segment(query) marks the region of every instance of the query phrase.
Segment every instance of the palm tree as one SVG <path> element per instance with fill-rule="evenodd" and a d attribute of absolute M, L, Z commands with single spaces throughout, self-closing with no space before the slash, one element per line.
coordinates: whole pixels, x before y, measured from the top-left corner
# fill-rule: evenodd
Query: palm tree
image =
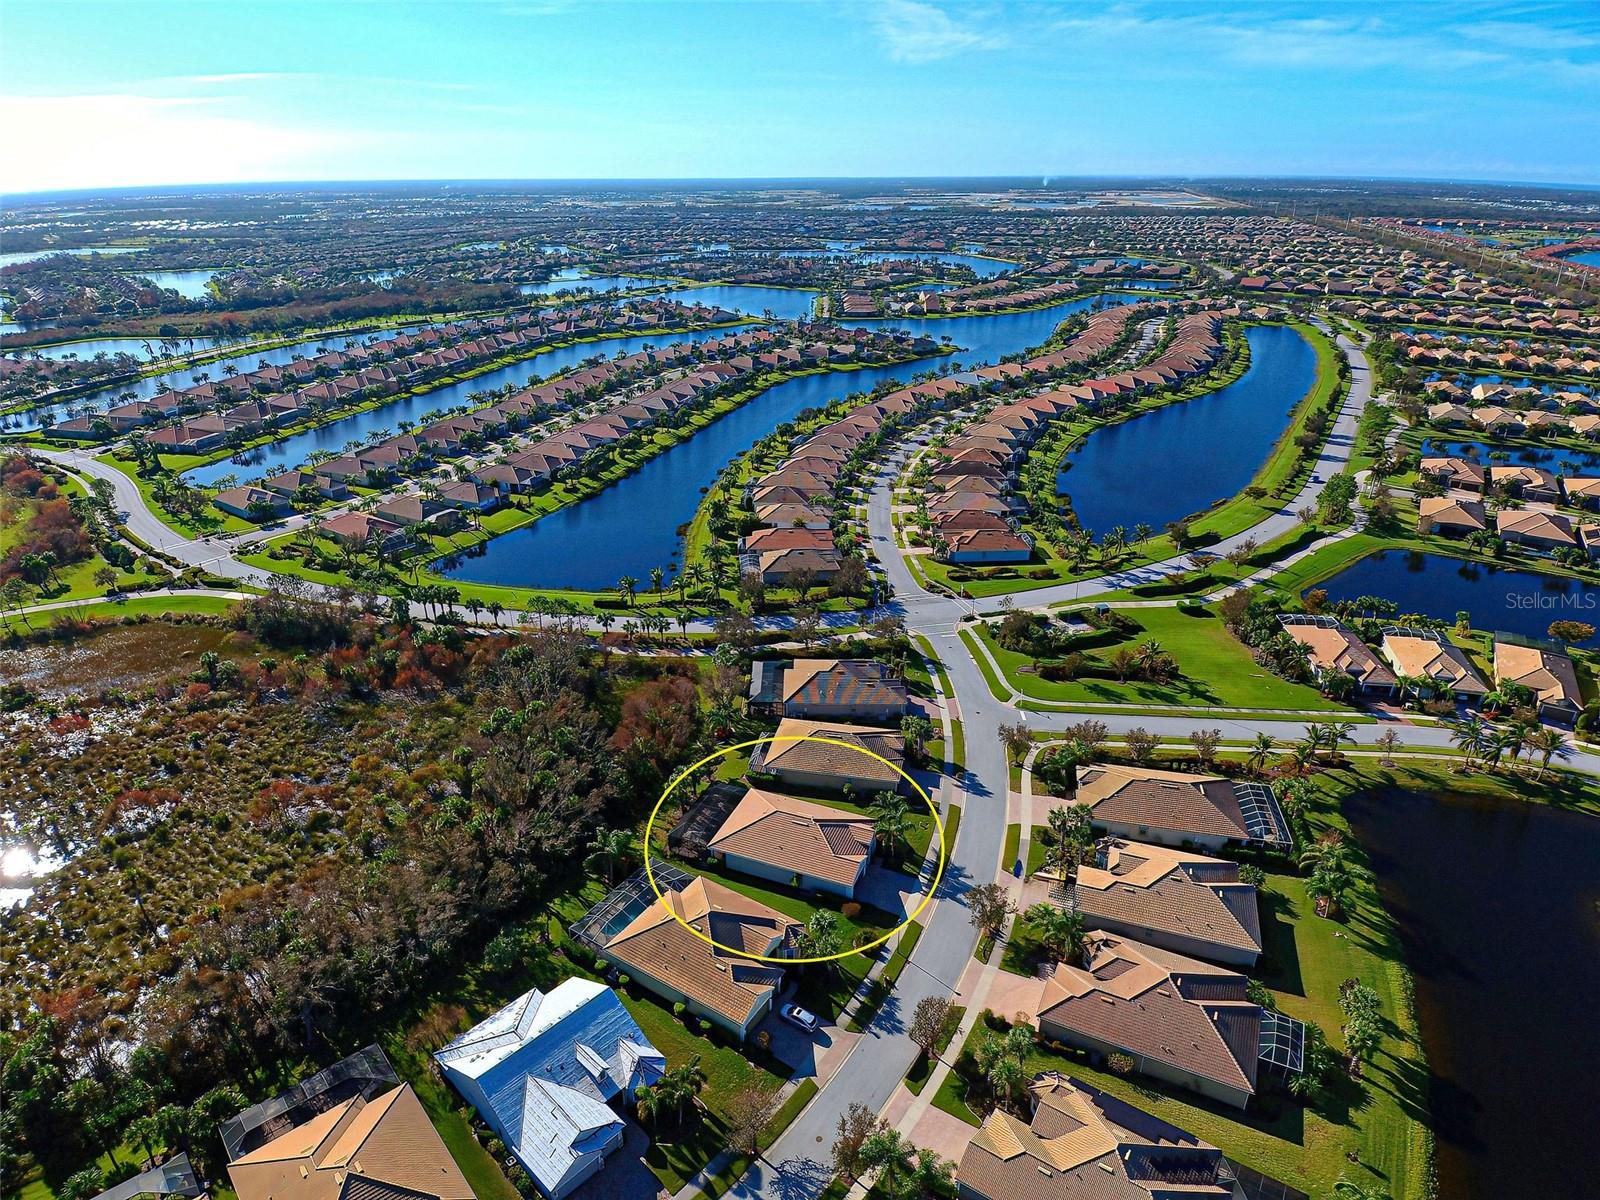
<path fill-rule="evenodd" d="M 1258 732 L 1247 756 L 1247 762 L 1253 772 L 1259 775 L 1264 773 L 1266 763 L 1277 745 L 1276 740 L 1269 734 L 1265 732 Z"/>
<path fill-rule="evenodd" d="M 665 570 L 659 566 L 651 567 L 649 574 L 651 586 L 656 593 L 658 602 L 661 598 L 665 576 Z"/>
<path fill-rule="evenodd" d="M 1562 734 L 1555 729 L 1541 729 L 1530 733 L 1528 740 L 1531 750 L 1540 754 L 1541 760 L 1538 775 L 1541 779 L 1548 768 L 1553 757 L 1558 756 L 1564 758 L 1570 756 L 1571 750 Z"/>
<path fill-rule="evenodd" d="M 874 827 L 875 832 L 885 845 L 887 858 L 898 860 L 909 823 L 909 810 L 905 799 L 892 792 L 886 791 L 878 793 L 874 800 L 873 807 L 875 816 Z"/>
<path fill-rule="evenodd" d="M 860 1159 L 863 1169 L 878 1171 L 877 1183 L 891 1198 L 900 1196 L 914 1169 L 915 1149 L 898 1129 L 886 1125 L 868 1136 L 861 1145 Z"/>
<path fill-rule="evenodd" d="M 1491 739 L 1491 729 L 1478 714 L 1472 714 L 1464 721 L 1460 723 L 1452 733 L 1452 742 L 1465 755 L 1466 764 L 1469 768 L 1484 753 Z"/>
<path fill-rule="evenodd" d="M 626 830 L 607 830 L 601 829 L 589 844 L 589 848 L 592 852 L 583 864 L 588 871 L 603 869 L 607 879 L 608 886 L 614 883 L 614 875 L 618 863 L 625 860 L 631 854 L 633 847 L 633 834 Z"/>
<path fill-rule="evenodd" d="M 1075 963 L 1081 958 L 1086 931 L 1083 918 L 1080 914 L 1047 902 L 1040 902 L 1026 915 L 1038 935 L 1041 944 L 1056 962 Z"/>
<path fill-rule="evenodd" d="M 639 580 L 631 575 L 624 575 L 618 580 L 617 591 L 619 596 L 629 607 L 633 606 L 635 596 Z"/>

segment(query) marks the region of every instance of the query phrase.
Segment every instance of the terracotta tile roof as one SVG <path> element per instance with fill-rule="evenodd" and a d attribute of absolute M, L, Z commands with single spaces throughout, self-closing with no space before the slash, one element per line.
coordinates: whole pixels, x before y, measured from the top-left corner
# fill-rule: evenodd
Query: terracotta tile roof
<path fill-rule="evenodd" d="M 1218 1180 L 1222 1159 L 1220 1151 L 1190 1134 L 1063 1074 L 1049 1073 L 1038 1077 L 1030 1087 L 1034 1109 L 1031 1125 L 997 1108 L 973 1137 L 959 1163 L 957 1178 L 963 1194 L 990 1200 L 1144 1200 L 1182 1196 L 1202 1200 L 1223 1200 L 1233 1194 L 1231 1186 Z"/>
<path fill-rule="evenodd" d="M 709 850 L 739 855 L 792 872 L 847 885 L 855 883 L 862 862 L 870 856 L 875 841 L 872 819 L 836 808 L 752 787 L 708 842 Z"/>
<path fill-rule="evenodd" d="M 898 731 L 834 723 L 784 718 L 776 731 L 777 738 L 806 739 L 820 738 L 825 740 L 781 740 L 765 744 L 759 752 L 760 766 L 752 761 L 752 769 L 769 771 L 784 770 L 869 780 L 894 789 L 902 779 L 897 771 L 872 756 L 876 755 L 898 765 L 904 759 L 904 738 Z M 865 755 L 851 746 L 872 752 Z"/>
<path fill-rule="evenodd" d="M 1075 884 L 1075 907 L 1092 929 L 1107 921 L 1177 936 L 1220 947 L 1259 953 L 1263 945 L 1255 887 L 1240 882 L 1237 863 L 1160 846 L 1107 838 L 1098 846 L 1097 865 L 1078 868 Z"/>
<path fill-rule="evenodd" d="M 1098 765 L 1080 771 L 1075 802 L 1088 805 L 1095 821 L 1143 826 L 1202 836 L 1245 840 L 1251 836 L 1231 783 L 1224 778 L 1150 769 Z"/>
<path fill-rule="evenodd" d="M 1578 709 L 1582 707 L 1582 695 L 1570 656 L 1557 650 L 1533 646 L 1524 646 L 1497 640 L 1494 645 L 1494 669 L 1497 681 L 1511 681 L 1533 689 L 1540 704 Z"/>
<path fill-rule="evenodd" d="M 765 995 L 781 984 L 783 972 L 779 967 L 740 957 L 729 949 L 715 948 L 688 931 L 672 917 L 672 912 L 723 947 L 734 948 L 746 954 L 770 954 L 799 924 L 792 919 L 723 885 L 699 876 L 680 892 L 667 892 L 663 900 L 651 905 L 605 945 L 606 956 L 680 991 L 702 1005 L 742 1026 Z"/>
<path fill-rule="evenodd" d="M 1258 1064 L 1261 1009 L 1248 999 L 1244 975 L 1137 941 L 1103 933 L 1091 935 L 1085 950 L 1085 968 L 1061 964 L 1044 984 L 1037 1013 L 1040 1025 L 1083 1036 L 1219 1084 L 1254 1095 Z"/>
<path fill-rule="evenodd" d="M 799 659 L 783 673 L 782 700 L 803 705 L 876 705 L 902 708 L 906 702 L 905 681 L 890 676 L 884 664 L 871 660 L 831 659 Z"/>
<path fill-rule="evenodd" d="M 441 1200 L 472 1200 L 473 1193 L 408 1083 L 368 1102 L 357 1096 L 288 1131 L 229 1164 L 229 1174 L 241 1200 L 337 1200 L 348 1179 L 358 1176 Z"/>

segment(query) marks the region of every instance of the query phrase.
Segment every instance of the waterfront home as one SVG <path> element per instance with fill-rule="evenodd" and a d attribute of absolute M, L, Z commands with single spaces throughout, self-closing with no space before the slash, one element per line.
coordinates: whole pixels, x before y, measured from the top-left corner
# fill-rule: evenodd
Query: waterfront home
<path fill-rule="evenodd" d="M 800 923 L 728 887 L 699 876 L 679 891 L 667 890 L 658 903 L 651 904 L 605 944 L 604 955 L 649 990 L 745 1038 L 766 1014 L 785 981 L 782 966 L 747 956 L 775 956 L 793 946 Z M 680 920 L 702 935 L 697 937 Z"/>
<path fill-rule="evenodd" d="M 1452 402 L 1441 402 L 1430 406 L 1427 410 L 1428 422 L 1436 426 L 1454 426 L 1465 425 L 1473 420 L 1473 414 L 1470 409 Z"/>
<path fill-rule="evenodd" d="M 636 1088 L 650 1086 L 666 1071 L 666 1058 L 651 1043 L 611 989 L 598 982 L 571 977 L 547 993 L 534 989 L 522 995 L 432 1055 L 445 1077 L 489 1125 L 549 1200 L 559 1200 L 602 1170 L 609 1155 L 624 1143 L 624 1121 L 609 1104 L 631 1104 Z"/>
<path fill-rule="evenodd" d="M 1506 408 L 1495 405 L 1489 405 L 1473 410 L 1473 421 L 1480 429 L 1492 434 L 1514 434 L 1522 432 L 1524 428 L 1522 414 Z M 1474 389 L 1475 394 L 1479 389 Z"/>
<path fill-rule="evenodd" d="M 792 527 L 813 530 L 825 530 L 831 527 L 831 515 L 824 510 L 804 503 L 775 503 L 758 506 L 755 510 L 756 517 L 762 524 L 777 527 Z"/>
<path fill-rule="evenodd" d="M 345 512 L 329 519 L 320 526 L 321 535 L 345 547 L 363 548 L 375 543 L 386 550 L 398 547 L 406 542 L 406 534 L 399 524 L 367 512 Z"/>
<path fill-rule="evenodd" d="M 1382 654 L 1401 680 L 1426 681 L 1422 686 L 1432 695 L 1448 691 L 1458 698 L 1476 705 L 1489 690 L 1463 650 L 1448 641 L 1444 635 L 1431 630 L 1393 628 L 1385 631 L 1380 648 Z"/>
<path fill-rule="evenodd" d="M 284 1095 L 239 1114 L 222 1127 L 228 1154 L 227 1173 L 239 1200 L 474 1200 L 474 1194 L 408 1082 L 390 1086 L 373 1095 L 373 1081 L 343 1077 L 338 1068 L 332 1068 Z M 362 1055 L 382 1055 L 374 1046 Z"/>
<path fill-rule="evenodd" d="M 822 804 L 752 787 L 709 839 L 706 851 L 720 856 L 729 870 L 811 891 L 820 891 L 853 899 L 876 846 L 873 819 Z"/>
<path fill-rule="evenodd" d="M 1492 465 L 1488 471 L 1489 483 L 1492 488 L 1527 501 L 1554 504 L 1561 499 L 1560 481 L 1553 473 L 1531 465 Z"/>
<path fill-rule="evenodd" d="M 739 545 L 742 554 L 759 556 L 764 553 L 780 550 L 797 549 L 808 549 L 827 554 L 833 554 L 835 545 L 832 533 L 824 528 L 820 530 L 790 527 L 756 529 L 742 538 Z"/>
<path fill-rule="evenodd" d="M 220 418 L 205 415 L 192 421 L 156 429 L 147 435 L 147 442 L 160 453 L 198 454 L 222 445 L 227 438 L 229 430 Z"/>
<path fill-rule="evenodd" d="M 1600 477 L 1587 477 L 1567 476 L 1561 482 L 1566 502 L 1572 506 L 1593 509 L 1600 508 Z"/>
<path fill-rule="evenodd" d="M 749 700 L 751 712 L 766 715 L 837 721 L 859 721 L 883 725 L 895 725 L 910 708 L 905 680 L 892 674 L 887 665 L 874 659 L 757 660 L 753 663 Z"/>
<path fill-rule="evenodd" d="M 330 500 L 342 500 L 350 498 L 351 492 L 344 483 L 317 472 L 297 469 L 281 473 L 262 481 L 262 487 L 281 496 L 292 498 L 304 488 L 309 488 L 322 498 Z"/>
<path fill-rule="evenodd" d="M 1419 465 L 1419 474 L 1433 479 L 1444 487 L 1479 492 L 1484 491 L 1488 477 L 1488 470 L 1477 462 L 1452 456 L 1422 458 Z"/>
<path fill-rule="evenodd" d="M 211 500 L 212 506 L 228 514 L 257 522 L 270 521 L 286 515 L 293 510 L 287 498 L 273 491 L 252 484 L 219 491 Z"/>
<path fill-rule="evenodd" d="M 1128 840 L 1178 846 L 1188 843 L 1214 850 L 1233 843 L 1285 847 L 1290 841 L 1287 824 L 1272 789 L 1266 784 L 1231 781 L 1222 777 L 1128 766 L 1099 764 L 1080 768 L 1072 802 L 1088 807 L 1093 824 L 1105 832 Z"/>
<path fill-rule="evenodd" d="M 1354 679 L 1359 694 L 1368 696 L 1391 697 L 1397 692 L 1397 683 L 1392 673 L 1358 637 L 1341 623 L 1330 617 L 1287 614 L 1280 617 L 1280 622 L 1289 636 L 1306 648 L 1310 664 L 1320 684 L 1332 676 L 1342 674 Z"/>
<path fill-rule="evenodd" d="M 999 1106 L 993 1109 L 963 1151 L 955 1174 L 961 1200 L 1177 1200 L 1243 1200 L 1245 1193 L 1238 1187 L 1218 1148 L 1121 1100 L 1066 1075 L 1052 1072 L 1039 1075 L 1030 1084 L 1031 1121 L 1025 1122 Z"/>
<path fill-rule="evenodd" d="M 943 558 L 953 564 L 998 564 L 1028 562 L 1032 556 L 1033 548 L 1030 539 L 1008 528 L 973 528 L 941 531 L 944 543 Z"/>
<path fill-rule="evenodd" d="M 1494 673 L 1497 684 L 1514 683 L 1529 688 L 1534 694 L 1541 719 L 1569 725 L 1575 721 L 1583 706 L 1583 698 L 1572 660 L 1564 651 L 1553 645 L 1525 644 L 1496 638 L 1493 648 Z"/>
<path fill-rule="evenodd" d="M 1093 863 L 1079 866 L 1074 877 L 1072 907 L 1082 917 L 1087 928 L 1107 931 L 1179 953 L 1240 967 L 1254 966 L 1262 950 L 1262 936 L 1255 886 L 1240 881 L 1239 864 L 1163 846 L 1110 837 L 1097 843 Z"/>
<path fill-rule="evenodd" d="M 1138 1072 L 1190 1089 L 1223 1104 L 1243 1109 L 1256 1093 L 1260 1072 L 1264 1010 L 1248 998 L 1245 975 L 1114 934 L 1094 933 L 1087 937 L 1081 965 L 1062 963 L 1046 978 L 1037 1003 L 1036 1024 L 1041 1035 L 1085 1050 L 1099 1058 L 1119 1053 L 1131 1057 Z M 1302 1065 L 1297 1056 L 1288 1066 L 1297 1071 Z"/>
<path fill-rule="evenodd" d="M 1600 546 L 1600 529 L 1576 525 L 1565 515 L 1539 510 L 1502 509 L 1495 513 L 1496 531 L 1503 540 L 1546 552 L 1570 549 L 1584 549 L 1592 555 Z"/>
<path fill-rule="evenodd" d="M 1446 497 L 1424 497 L 1419 499 L 1418 532 L 1424 535 L 1464 536 L 1487 529 L 1488 520 L 1486 509 L 1481 502 Z"/>
<path fill-rule="evenodd" d="M 460 511 L 442 501 L 415 495 L 393 496 L 377 506 L 375 511 L 378 516 L 399 526 L 426 526 L 433 531 L 448 531 L 461 528 L 465 523 Z"/>

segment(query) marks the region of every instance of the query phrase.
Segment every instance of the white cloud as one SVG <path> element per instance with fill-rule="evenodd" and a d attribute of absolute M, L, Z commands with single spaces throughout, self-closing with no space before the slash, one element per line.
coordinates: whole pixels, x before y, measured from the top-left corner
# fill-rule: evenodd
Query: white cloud
<path fill-rule="evenodd" d="M 0 193 L 80 188 L 144 186 L 190 181 L 199 183 L 306 177 L 308 170 L 356 143 L 355 135 L 346 132 L 288 126 L 230 113 L 225 100 L 110 93 L 68 96 L 0 96 L 0 111 L 7 112 L 8 148 L 0 163 Z"/>
<path fill-rule="evenodd" d="M 960 22 L 936 5 L 918 0 L 879 0 L 873 16 L 873 24 L 890 57 L 898 62 L 923 63 L 944 59 L 966 51 L 999 49 L 1007 43 L 1002 36 L 982 29 L 970 22 Z"/>

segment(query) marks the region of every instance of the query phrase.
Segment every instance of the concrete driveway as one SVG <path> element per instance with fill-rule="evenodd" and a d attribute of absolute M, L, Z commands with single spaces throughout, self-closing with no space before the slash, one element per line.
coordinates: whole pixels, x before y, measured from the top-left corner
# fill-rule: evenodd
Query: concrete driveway
<path fill-rule="evenodd" d="M 917 878 L 902 871 L 889 868 L 876 863 L 870 863 L 856 891 L 856 899 L 860 902 L 883 910 L 902 921 L 913 906 L 918 903 L 923 891 L 921 883 Z"/>
<path fill-rule="evenodd" d="M 826 1082 L 844 1059 L 860 1036 L 835 1025 L 824 1025 L 813 1034 L 809 1034 L 777 1016 L 775 1012 L 766 1016 L 757 1028 L 771 1037 L 770 1050 L 793 1071 L 795 1078 L 815 1077 L 820 1085 Z"/>
<path fill-rule="evenodd" d="M 653 1200 L 670 1195 L 644 1161 L 651 1142 L 649 1136 L 635 1120 L 625 1117 L 624 1144 L 607 1161 L 599 1173 L 587 1180 L 571 1193 L 570 1200 Z"/>

